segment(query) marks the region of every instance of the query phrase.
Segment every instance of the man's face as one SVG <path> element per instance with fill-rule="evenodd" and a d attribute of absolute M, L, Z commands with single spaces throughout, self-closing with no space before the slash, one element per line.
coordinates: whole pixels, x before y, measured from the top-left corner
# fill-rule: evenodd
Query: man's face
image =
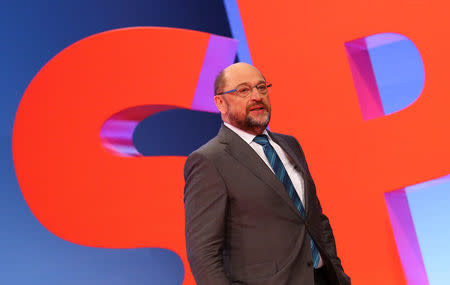
<path fill-rule="evenodd" d="M 242 86 L 250 87 L 251 89 L 250 94 L 244 98 L 240 97 L 235 93 L 230 93 L 221 95 L 225 106 L 221 111 L 224 121 L 247 132 L 255 134 L 261 134 L 267 126 L 270 120 L 271 110 L 270 100 L 268 94 L 261 94 L 256 88 L 252 88 L 258 84 L 265 83 L 265 80 L 258 70 L 252 66 L 248 65 L 240 65 L 226 72 L 224 91 L 235 89 L 237 89 Z"/>

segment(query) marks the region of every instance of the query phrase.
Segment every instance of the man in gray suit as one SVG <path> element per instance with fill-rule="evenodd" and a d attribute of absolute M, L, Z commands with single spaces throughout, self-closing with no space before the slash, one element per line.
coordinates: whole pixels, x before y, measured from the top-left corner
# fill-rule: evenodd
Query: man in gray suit
<path fill-rule="evenodd" d="M 323 214 L 302 149 L 294 137 L 270 132 L 266 128 L 270 120 L 271 108 L 268 89 L 271 85 L 255 67 L 244 63 L 236 63 L 223 70 L 216 79 L 214 100 L 224 122 L 217 136 L 194 152 L 187 159 L 184 171 L 185 183 L 185 208 L 187 253 L 191 268 L 198 285 L 223 285 L 227 284 L 270 285 L 350 285 L 350 279 L 344 272 L 337 254 L 334 237 L 327 217 Z"/>

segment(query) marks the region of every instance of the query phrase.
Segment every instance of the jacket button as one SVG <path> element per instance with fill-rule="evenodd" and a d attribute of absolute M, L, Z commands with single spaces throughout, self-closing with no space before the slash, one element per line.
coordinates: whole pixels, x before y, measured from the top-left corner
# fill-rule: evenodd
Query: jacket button
<path fill-rule="evenodd" d="M 313 262 L 312 261 L 308 261 L 307 264 L 308 267 L 312 267 L 313 266 Z"/>

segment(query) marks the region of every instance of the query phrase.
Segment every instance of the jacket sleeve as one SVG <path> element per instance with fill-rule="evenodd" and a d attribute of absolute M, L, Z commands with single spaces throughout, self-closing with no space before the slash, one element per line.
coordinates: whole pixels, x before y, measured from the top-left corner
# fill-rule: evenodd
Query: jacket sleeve
<path fill-rule="evenodd" d="M 323 212 L 319 201 L 319 205 L 321 214 L 322 232 L 322 239 L 324 246 L 325 244 L 325 249 L 330 259 L 334 266 L 338 269 L 337 274 L 341 276 L 337 277 L 343 282 L 342 284 L 350 285 L 351 281 L 350 277 L 345 273 L 341 264 L 341 261 L 337 255 L 337 253 L 335 241 L 331 226 L 328 218 Z"/>
<path fill-rule="evenodd" d="M 224 246 L 225 224 L 227 205 L 227 195 L 225 183 L 214 165 L 202 154 L 195 152 L 188 157 L 184 169 L 185 187 L 184 192 L 185 214 L 185 227 L 187 256 L 195 279 L 198 285 L 229 285 L 231 283 L 226 276 L 223 265 L 223 257 L 222 253 Z"/>

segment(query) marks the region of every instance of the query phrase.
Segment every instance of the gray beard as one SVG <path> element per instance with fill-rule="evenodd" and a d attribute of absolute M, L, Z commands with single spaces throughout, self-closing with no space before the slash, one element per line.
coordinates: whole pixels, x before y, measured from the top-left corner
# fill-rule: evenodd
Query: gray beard
<path fill-rule="evenodd" d="M 262 122 L 258 122 L 254 120 L 254 119 L 249 116 L 246 116 L 245 123 L 249 128 L 257 128 L 266 129 L 267 126 L 270 120 L 270 113 L 267 112 L 265 120 Z"/>
<path fill-rule="evenodd" d="M 254 130 L 260 132 L 264 131 L 266 128 L 270 120 L 270 115 L 272 115 L 268 112 L 267 111 L 266 118 L 263 122 L 260 122 L 254 120 L 254 119 L 247 115 L 244 121 L 239 121 L 234 114 L 229 114 L 229 118 L 231 122 L 232 122 L 241 129 L 244 130 Z"/>

